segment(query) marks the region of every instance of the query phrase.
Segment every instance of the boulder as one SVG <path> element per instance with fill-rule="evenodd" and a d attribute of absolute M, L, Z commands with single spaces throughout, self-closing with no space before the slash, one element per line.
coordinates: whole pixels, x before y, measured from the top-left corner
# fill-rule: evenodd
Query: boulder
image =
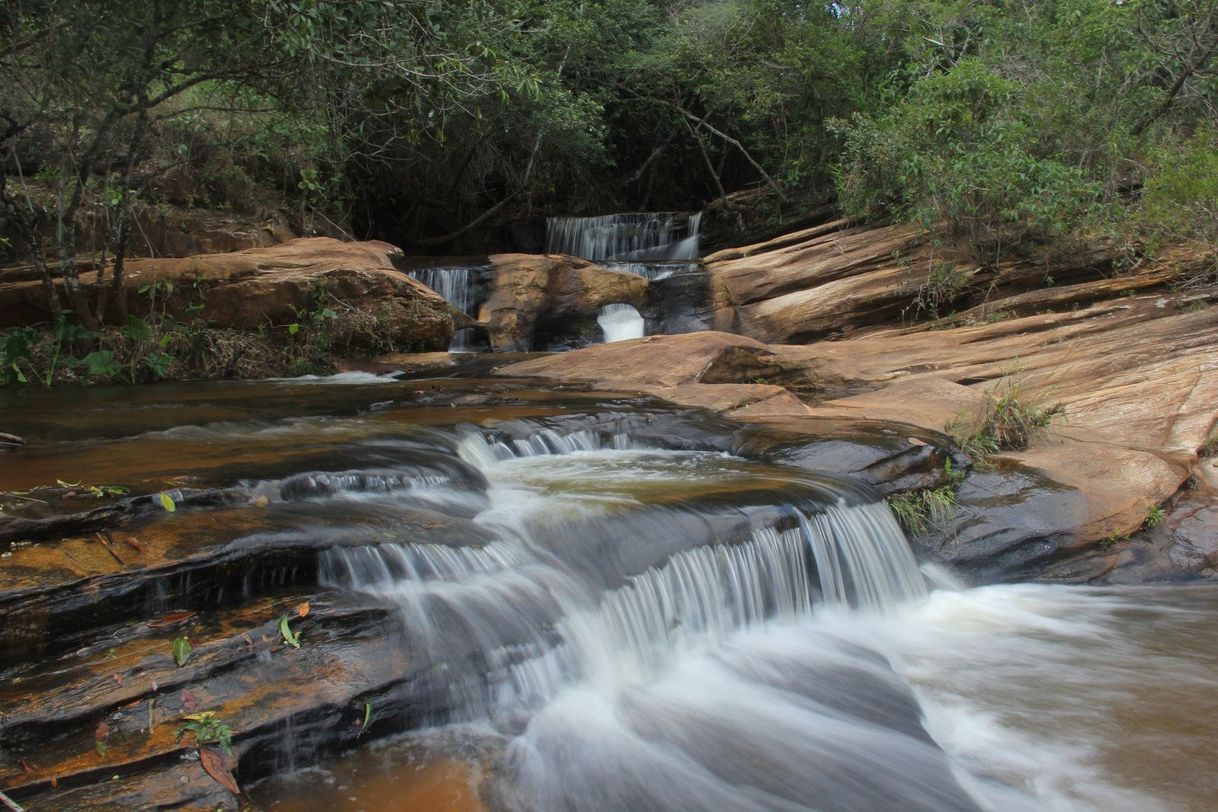
<path fill-rule="evenodd" d="M 479 310 L 479 320 L 486 326 L 491 346 L 495 351 L 520 351 L 577 347 L 601 341 L 601 334 L 596 319 L 602 306 L 613 303 L 623 303 L 642 308 L 648 284 L 646 279 L 633 274 L 608 270 L 578 258 L 558 255 L 501 254 L 491 256 L 492 274 L 490 295 Z"/>
<path fill-rule="evenodd" d="M 381 337 L 403 350 L 445 350 L 451 339 L 453 323 L 450 306 L 437 294 L 394 267 L 401 250 L 382 242 L 347 242 L 322 237 L 296 239 L 282 244 L 221 254 L 207 254 L 183 258 L 134 259 L 127 262 L 124 292 L 129 313 L 141 315 L 157 312 L 207 320 L 213 326 L 251 332 L 305 321 L 310 313 L 328 308 L 336 313 L 339 322 L 361 320 L 376 326 L 371 330 L 351 330 L 351 344 L 356 346 Z M 0 277 L 0 326 L 35 324 L 49 320 L 49 314 L 42 285 L 35 279 L 5 283 Z M 96 280 L 95 272 L 81 272 L 81 282 L 88 290 Z"/>

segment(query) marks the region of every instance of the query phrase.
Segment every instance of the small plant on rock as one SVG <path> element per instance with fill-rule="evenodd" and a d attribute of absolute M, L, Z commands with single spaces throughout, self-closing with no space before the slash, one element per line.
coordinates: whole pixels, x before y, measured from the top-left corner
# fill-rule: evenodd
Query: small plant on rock
<path fill-rule="evenodd" d="M 219 719 L 214 711 L 208 711 L 182 716 L 184 722 L 178 731 L 179 738 L 186 733 L 194 733 L 198 747 L 210 744 L 218 744 L 225 753 L 231 755 L 231 741 L 233 733 L 228 724 Z"/>
<path fill-rule="evenodd" d="M 965 478 L 965 472 L 954 468 L 949 458 L 944 465 L 944 473 L 948 482 L 938 487 L 915 490 L 888 497 L 888 504 L 897 520 L 909 534 L 916 537 L 924 534 L 929 530 L 945 530 L 954 514 L 957 502 L 956 491 Z"/>
<path fill-rule="evenodd" d="M 1165 511 L 1158 505 L 1154 505 L 1149 508 L 1145 519 L 1142 526 L 1147 529 L 1153 528 L 1161 524 L 1166 517 Z"/>
<path fill-rule="evenodd" d="M 988 393 L 979 413 L 970 418 L 958 418 L 945 428 L 961 449 L 975 457 L 982 458 L 1006 450 L 1022 450 L 1046 436 L 1053 421 L 1064 414 L 1064 405 L 1059 403 L 1049 404 L 1042 397 L 1025 394 L 1021 373 L 1017 369 L 1007 375 Z"/>

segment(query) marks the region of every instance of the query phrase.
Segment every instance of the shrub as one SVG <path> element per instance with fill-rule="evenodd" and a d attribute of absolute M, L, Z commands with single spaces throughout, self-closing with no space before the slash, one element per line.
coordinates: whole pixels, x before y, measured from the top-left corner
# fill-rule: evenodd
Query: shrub
<path fill-rule="evenodd" d="M 1201 130 L 1183 144 L 1168 142 L 1157 151 L 1143 191 L 1142 204 L 1136 221 L 1154 247 L 1173 241 L 1185 241 L 1201 249 L 1211 258 L 1201 269 L 1192 271 L 1179 281 L 1185 286 L 1218 283 L 1218 130 L 1208 128 Z"/>

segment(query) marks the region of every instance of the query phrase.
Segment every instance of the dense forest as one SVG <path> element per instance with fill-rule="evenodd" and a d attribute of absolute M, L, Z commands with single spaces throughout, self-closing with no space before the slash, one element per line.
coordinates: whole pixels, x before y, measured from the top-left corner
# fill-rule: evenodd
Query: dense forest
<path fill-rule="evenodd" d="M 32 259 L 48 278 L 62 275 L 75 312 L 87 311 L 73 281 L 80 256 L 113 261 L 118 279 L 140 211 L 194 206 L 248 215 L 279 208 L 350 234 L 439 252 L 500 247 L 504 225 L 544 214 L 714 208 L 731 227 L 780 226 L 829 203 L 858 218 L 914 220 L 973 249 L 981 261 L 1034 246 L 1067 251 L 1080 240 L 1113 239 L 1130 252 L 1152 251 L 1166 242 L 1193 241 L 1218 254 L 1218 4 L 1211 0 L 933 0 L 808 3 L 786 0 L 344 0 L 8 0 L 0 10 L 0 231 L 8 258 Z"/>

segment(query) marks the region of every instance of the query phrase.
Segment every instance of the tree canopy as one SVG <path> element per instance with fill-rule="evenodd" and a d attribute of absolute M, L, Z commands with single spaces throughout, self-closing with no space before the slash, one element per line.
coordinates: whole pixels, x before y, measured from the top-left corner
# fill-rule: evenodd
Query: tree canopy
<path fill-rule="evenodd" d="M 1129 239 L 1201 239 L 1213 244 L 1214 185 L 1205 178 L 1218 138 L 1218 0 L 863 0 L 833 3 L 745 0 L 11 0 L 0 9 L 0 137 L 4 230 L 14 252 L 35 256 L 72 286 L 80 252 L 125 254 L 133 206 L 161 203 L 245 209 L 288 203 L 320 214 L 359 235 L 446 248 L 489 246 L 501 223 L 547 213 L 592 213 L 629 209 L 697 209 L 745 188 L 762 188 L 775 216 L 789 216 L 831 200 L 852 216 L 919 221 L 969 243 L 982 261 L 1031 243 L 1059 243 L 1101 230 L 1116 230 Z M 101 237 L 84 246 L 74 243 L 85 208 Z"/>

